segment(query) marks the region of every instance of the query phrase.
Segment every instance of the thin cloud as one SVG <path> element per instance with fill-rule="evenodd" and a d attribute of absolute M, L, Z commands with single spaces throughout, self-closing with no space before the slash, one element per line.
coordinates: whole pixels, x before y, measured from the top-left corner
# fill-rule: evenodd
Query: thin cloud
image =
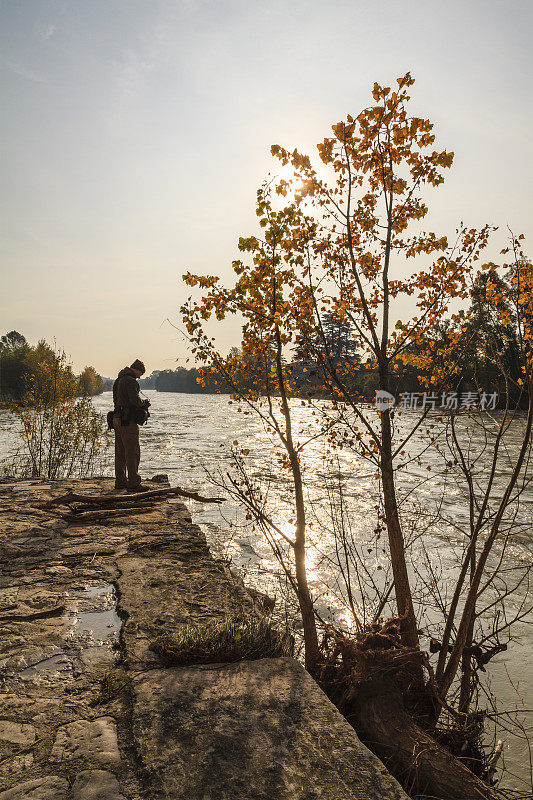
<path fill-rule="evenodd" d="M 46 40 L 48 40 L 54 33 L 56 29 L 56 25 L 51 23 L 48 27 L 44 28 L 41 32 L 41 36 Z"/>
<path fill-rule="evenodd" d="M 155 18 L 151 30 L 139 35 L 134 47 L 122 49 L 119 59 L 112 62 L 115 69 L 115 79 L 120 93 L 124 99 L 137 97 L 145 86 L 150 74 L 154 69 L 166 47 L 170 44 L 176 24 L 173 15 L 160 12 Z"/>
<path fill-rule="evenodd" d="M 153 61 L 145 57 L 140 53 L 132 49 L 124 49 L 121 54 L 121 58 L 120 62 L 115 62 L 117 73 L 116 78 L 118 86 L 124 95 L 128 96 L 132 96 L 136 95 L 140 87 L 143 85 L 147 75 L 153 69 Z"/>
<path fill-rule="evenodd" d="M 1 69 L 7 70 L 21 77 L 34 82 L 44 82 L 46 81 L 45 77 L 29 69 L 20 63 L 5 59 L 4 59 L 0 66 Z"/>

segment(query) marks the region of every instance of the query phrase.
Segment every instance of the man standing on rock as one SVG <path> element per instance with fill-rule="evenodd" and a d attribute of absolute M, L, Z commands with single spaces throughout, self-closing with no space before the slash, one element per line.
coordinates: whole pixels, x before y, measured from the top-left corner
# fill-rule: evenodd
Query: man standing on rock
<path fill-rule="evenodd" d="M 137 359 L 130 366 L 121 370 L 113 386 L 113 399 L 114 403 L 113 424 L 115 435 L 115 489 L 126 489 L 131 492 L 139 492 L 146 491 L 147 487 L 142 486 L 138 471 L 140 460 L 139 425 L 136 421 L 149 404 L 146 400 L 141 400 L 139 396 L 139 385 L 137 381 L 145 372 L 145 367 L 142 361 Z"/>

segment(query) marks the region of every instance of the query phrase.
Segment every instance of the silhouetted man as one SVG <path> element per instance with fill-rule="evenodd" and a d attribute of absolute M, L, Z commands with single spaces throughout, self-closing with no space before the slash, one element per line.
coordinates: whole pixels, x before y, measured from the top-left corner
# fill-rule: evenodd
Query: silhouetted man
<path fill-rule="evenodd" d="M 147 401 L 140 400 L 138 379 L 144 374 L 145 370 L 143 362 L 137 359 L 130 366 L 121 370 L 113 386 L 113 399 L 114 403 L 113 426 L 115 433 L 115 489 L 127 488 L 130 492 L 146 491 L 147 487 L 142 486 L 138 471 L 140 459 L 139 426 L 134 418 L 142 410 L 147 408 Z"/>

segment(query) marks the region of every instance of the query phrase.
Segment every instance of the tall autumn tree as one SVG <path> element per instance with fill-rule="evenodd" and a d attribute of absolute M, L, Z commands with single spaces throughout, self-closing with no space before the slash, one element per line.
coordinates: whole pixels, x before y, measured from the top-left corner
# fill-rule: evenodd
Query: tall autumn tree
<path fill-rule="evenodd" d="M 438 187 L 443 181 L 443 171 L 451 166 L 454 154 L 435 150 L 431 122 L 408 114 L 409 88 L 414 82 L 409 73 L 398 79 L 398 90 L 373 85 L 374 105 L 333 126 L 333 135 L 318 145 L 319 158 L 333 180 L 321 177 L 308 156 L 273 145 L 272 152 L 284 167 L 291 165 L 294 177 L 277 181 L 276 192 L 292 202 L 278 213 L 262 189 L 256 210 L 266 231 L 265 243 L 255 237 L 240 240 L 240 248 L 252 252 L 255 266 L 247 273 L 240 261 L 233 266 L 240 277 L 234 289 L 222 290 L 216 277 L 184 276 L 187 283 L 211 290 L 198 305 L 182 309 L 198 357 L 206 361 L 218 361 L 202 323 L 214 313 L 219 319 L 236 310 L 246 317 L 244 335 L 255 339 L 242 345 L 253 360 L 265 330 L 271 326 L 272 343 L 276 342 L 276 325 L 282 312 L 285 329 L 280 345 L 299 339 L 299 350 L 306 341 L 309 353 L 320 366 L 334 403 L 348 404 L 356 421 L 348 425 L 349 437 L 379 469 L 398 615 L 403 619 L 404 644 L 418 649 L 418 636 L 397 495 L 396 475 L 406 445 L 427 415 L 423 413 L 404 441 L 394 441 L 390 410 L 381 411 L 378 422 L 362 408 L 351 390 L 350 369 L 359 370 L 361 363 L 378 371 L 378 389 L 390 393 L 391 381 L 402 358 L 426 366 L 432 361 L 419 352 L 433 339 L 433 332 L 454 301 L 468 296 L 468 277 L 487 242 L 489 227 L 477 230 L 460 226 L 451 245 L 446 237 L 420 230 L 420 223 L 429 209 L 420 195 L 426 186 Z M 353 328 L 359 350 L 359 359 L 342 359 L 342 367 L 329 348 L 323 321 Z M 434 374 L 426 375 L 429 384 L 440 385 L 457 368 L 452 349 L 458 338 L 452 333 L 445 356 L 434 360 Z M 259 266 L 265 262 L 264 243 L 271 247 L 268 237 L 275 243 L 273 264 L 285 266 L 280 276 L 269 277 L 269 296 Z M 393 318 L 392 304 L 406 298 L 414 298 L 418 312 L 405 323 Z M 416 260 L 418 268 L 408 277 L 404 277 L 409 260 Z M 276 294 L 289 290 L 292 296 L 281 304 Z M 418 264 L 422 257 L 429 261 L 426 267 Z M 460 320 L 463 312 L 457 312 L 451 319 Z M 275 215 L 275 233 L 269 227 Z"/>
<path fill-rule="evenodd" d="M 277 189 L 281 197 L 291 196 L 315 229 L 306 248 L 301 284 L 308 287 L 313 299 L 314 322 L 307 321 L 309 352 L 318 362 L 345 431 L 344 441 L 375 464 L 380 481 L 397 610 L 402 623 L 403 643 L 419 652 L 418 634 L 398 492 L 402 471 L 412 457 L 408 450 L 419 431 L 435 442 L 439 434 L 429 412 L 442 405 L 441 393 L 458 383 L 465 354 L 474 344 L 481 360 L 493 360 L 504 382 L 513 377 L 506 367 L 506 337 L 498 344 L 492 332 L 473 328 L 465 301 L 476 298 L 476 281 L 486 285 L 497 326 L 504 331 L 513 316 L 516 324 L 515 355 L 524 376 L 514 383 L 522 387 L 528 412 L 502 497 L 495 497 L 495 479 L 510 424 L 504 417 L 493 440 L 488 480 L 480 482 L 479 463 L 463 458 L 460 441 L 451 434 L 470 494 L 471 524 L 466 534 L 466 550 L 446 614 L 434 686 L 438 699 L 436 717 L 462 666 L 461 711 L 466 711 L 471 690 L 473 631 L 478 614 L 476 601 L 493 583 L 490 558 L 496 543 L 502 538 L 504 520 L 527 481 L 525 471 L 531 451 L 531 268 L 513 240 L 514 265 L 480 264 L 480 258 L 492 229 L 489 225 L 478 230 L 459 224 L 452 239 L 421 228 L 428 209 L 422 193 L 443 183 L 445 170 L 451 166 L 453 154 L 435 148 L 431 122 L 408 114 L 409 88 L 414 82 L 409 74 L 397 80 L 397 90 L 375 84 L 373 91 L 374 105 L 333 126 L 333 135 L 319 144 L 320 171 L 308 156 L 276 146 L 271 150 L 285 168 L 292 167 L 293 179 L 279 181 Z M 397 424 L 397 410 L 381 406 L 381 411 L 362 407 L 352 388 L 359 365 L 343 363 L 342 370 L 327 346 L 327 334 L 321 322 L 325 316 L 353 326 L 362 364 L 376 372 L 381 393 L 389 393 L 403 365 L 418 369 L 420 382 L 426 387 L 426 407 L 418 413 L 413 409 Z M 445 789 L 441 776 L 441 792 L 465 792 L 466 775 L 456 774 Z M 503 295 L 501 275 L 508 271 L 515 290 Z M 435 335 L 443 320 L 448 320 L 447 336 Z M 410 742 L 404 741 L 405 767 L 409 761 Z M 316 329 L 322 338 L 322 347 L 316 348 Z M 469 785 L 474 797 L 482 788 Z M 404 318 L 410 303 L 415 313 Z M 432 753 L 434 765 L 440 759 Z"/>
<path fill-rule="evenodd" d="M 185 275 L 186 283 L 204 290 L 202 298 L 181 308 L 196 358 L 205 364 L 210 376 L 218 372 L 244 406 L 255 411 L 278 436 L 285 452 L 281 462 L 291 473 L 296 514 L 295 537 L 287 539 L 294 553 L 294 581 L 304 624 L 307 666 L 313 667 L 317 660 L 316 628 L 305 569 L 306 515 L 302 489 L 302 446 L 294 440 L 289 398 L 293 366 L 283 356 L 297 345 L 300 363 L 316 364 L 332 402 L 324 418 L 323 435 L 355 449 L 375 466 L 382 499 L 381 510 L 386 531 L 403 646 L 414 656 L 413 683 L 421 690 L 424 679 L 422 664 L 430 665 L 420 649 L 409 564 L 399 499 L 399 476 L 411 457 L 408 451 L 420 431 L 435 439 L 429 414 L 460 374 L 463 353 L 471 346 L 467 301 L 491 228 L 474 229 L 460 224 L 451 239 L 422 228 L 428 208 L 422 194 L 441 185 L 454 154 L 436 149 L 432 123 L 408 113 L 409 91 L 414 82 L 409 73 L 398 79 L 395 89 L 374 84 L 372 104 L 355 117 L 350 116 L 333 126 L 333 135 L 318 145 L 318 166 L 306 155 L 274 145 L 271 150 L 285 169 L 285 177 L 259 190 L 257 208 L 262 235 L 240 240 L 239 246 L 252 260 L 234 262 L 235 284 L 226 289 L 216 276 Z M 393 753 L 399 764 L 398 771 L 432 797 L 493 797 L 492 792 L 460 763 L 451 768 L 450 756 L 403 714 L 396 695 L 393 703 L 381 684 L 366 693 L 362 716 L 377 724 L 367 733 L 374 743 L 382 737 L 384 754 Z M 435 705 L 442 704 L 454 680 L 471 631 L 476 599 L 499 528 L 497 518 L 486 546 L 473 558 L 479 531 L 467 548 L 449 631 L 446 626 L 438 677 L 429 683 Z M 397 409 L 364 407 L 353 389 L 362 370 L 377 374 L 377 389 L 389 394 L 404 364 L 418 372 L 429 402 L 420 413 L 407 414 L 402 426 L 397 425 Z M 204 324 L 212 318 L 221 320 L 235 312 L 244 317 L 242 351 L 239 357 L 221 357 Z M 352 358 L 337 358 L 325 320 L 340 329 L 353 331 Z M 530 421 L 511 477 L 499 520 L 513 494 L 530 444 Z M 239 494 L 250 513 L 260 514 L 245 480 Z M 445 336 L 437 335 L 443 320 L 449 321 Z M 516 289 L 524 310 L 527 291 Z M 458 616 L 459 633 L 452 645 L 449 634 L 455 630 Z M 286 540 L 285 530 L 275 533 Z"/>
<path fill-rule="evenodd" d="M 276 189 L 283 196 L 292 191 L 295 202 L 316 224 L 314 235 L 306 249 L 305 268 L 300 280 L 310 289 L 314 305 L 314 327 L 321 332 L 324 345 L 328 340 L 320 322 L 326 315 L 340 324 L 350 323 L 354 331 L 362 362 L 377 371 L 379 390 L 390 393 L 392 380 L 402 359 L 431 341 L 437 323 L 449 312 L 451 303 L 468 296 L 468 277 L 488 239 L 489 227 L 477 230 L 460 226 L 451 245 L 446 237 L 421 230 L 420 222 L 429 210 L 421 194 L 426 187 L 438 187 L 444 180 L 444 171 L 452 165 L 453 153 L 435 150 L 431 122 L 408 114 L 409 88 L 414 82 L 409 73 L 397 80 L 397 90 L 375 84 L 372 92 L 375 103 L 360 113 L 333 126 L 333 135 L 318 145 L 319 159 L 332 180 L 322 177 L 308 156 L 273 145 L 271 153 L 295 171 L 291 181 L 281 180 Z M 344 363 L 342 371 L 324 346 L 315 354 L 321 365 L 334 402 L 348 403 L 356 422 L 349 425 L 349 435 L 379 470 L 398 615 L 404 620 L 403 631 L 405 645 L 418 648 L 418 636 L 397 495 L 396 475 L 407 442 L 426 417 L 424 413 L 404 440 L 394 440 L 391 410 L 383 410 L 376 425 L 375 415 L 362 409 L 350 388 L 350 369 Z M 427 376 L 430 385 L 439 386 L 454 369 L 453 346 L 439 363 L 441 371 Z M 400 322 L 393 309 L 401 308 L 414 299 L 418 311 L 406 322 Z M 409 276 L 410 260 L 417 262 L 415 271 Z"/>
<path fill-rule="evenodd" d="M 278 457 L 280 468 L 289 470 L 292 481 L 292 495 L 295 521 L 293 535 L 288 534 L 266 515 L 246 478 L 232 484 L 248 511 L 265 529 L 271 545 L 297 595 L 303 623 L 306 667 L 313 672 L 318 658 L 318 639 L 312 599 L 307 579 L 306 558 L 307 519 L 304 498 L 301 458 L 303 443 L 296 442 L 289 400 L 292 383 L 292 371 L 285 358 L 285 350 L 294 339 L 296 331 L 305 331 L 312 315 L 311 294 L 297 279 L 303 263 L 303 248 L 314 230 L 295 206 L 276 211 L 272 206 L 270 189 L 266 184 L 258 191 L 256 211 L 264 236 L 239 239 L 239 250 L 253 254 L 250 261 L 234 261 L 233 267 L 237 277 L 234 287 L 226 289 L 216 277 L 184 276 L 186 284 L 208 290 L 200 302 L 187 302 L 181 309 L 196 359 L 205 365 L 200 380 L 212 383 L 218 379 L 220 386 L 231 390 L 233 399 L 239 401 L 246 413 L 255 413 L 282 446 Z M 221 320 L 231 314 L 241 314 L 244 320 L 240 349 L 233 348 L 227 356 L 223 356 L 205 330 L 205 322 L 212 317 Z M 279 539 L 290 547 L 290 555 L 287 559 L 282 553 Z"/>

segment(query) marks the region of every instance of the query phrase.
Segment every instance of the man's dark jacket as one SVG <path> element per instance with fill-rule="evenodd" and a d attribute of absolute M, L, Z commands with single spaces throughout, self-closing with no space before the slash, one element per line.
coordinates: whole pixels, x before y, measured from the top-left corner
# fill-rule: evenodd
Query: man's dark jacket
<path fill-rule="evenodd" d="M 143 408 L 143 404 L 139 397 L 139 385 L 133 372 L 130 367 L 126 367 L 119 372 L 118 376 L 113 385 L 113 394 L 114 408 L 115 412 L 119 411 L 126 408 L 136 409 Z"/>

